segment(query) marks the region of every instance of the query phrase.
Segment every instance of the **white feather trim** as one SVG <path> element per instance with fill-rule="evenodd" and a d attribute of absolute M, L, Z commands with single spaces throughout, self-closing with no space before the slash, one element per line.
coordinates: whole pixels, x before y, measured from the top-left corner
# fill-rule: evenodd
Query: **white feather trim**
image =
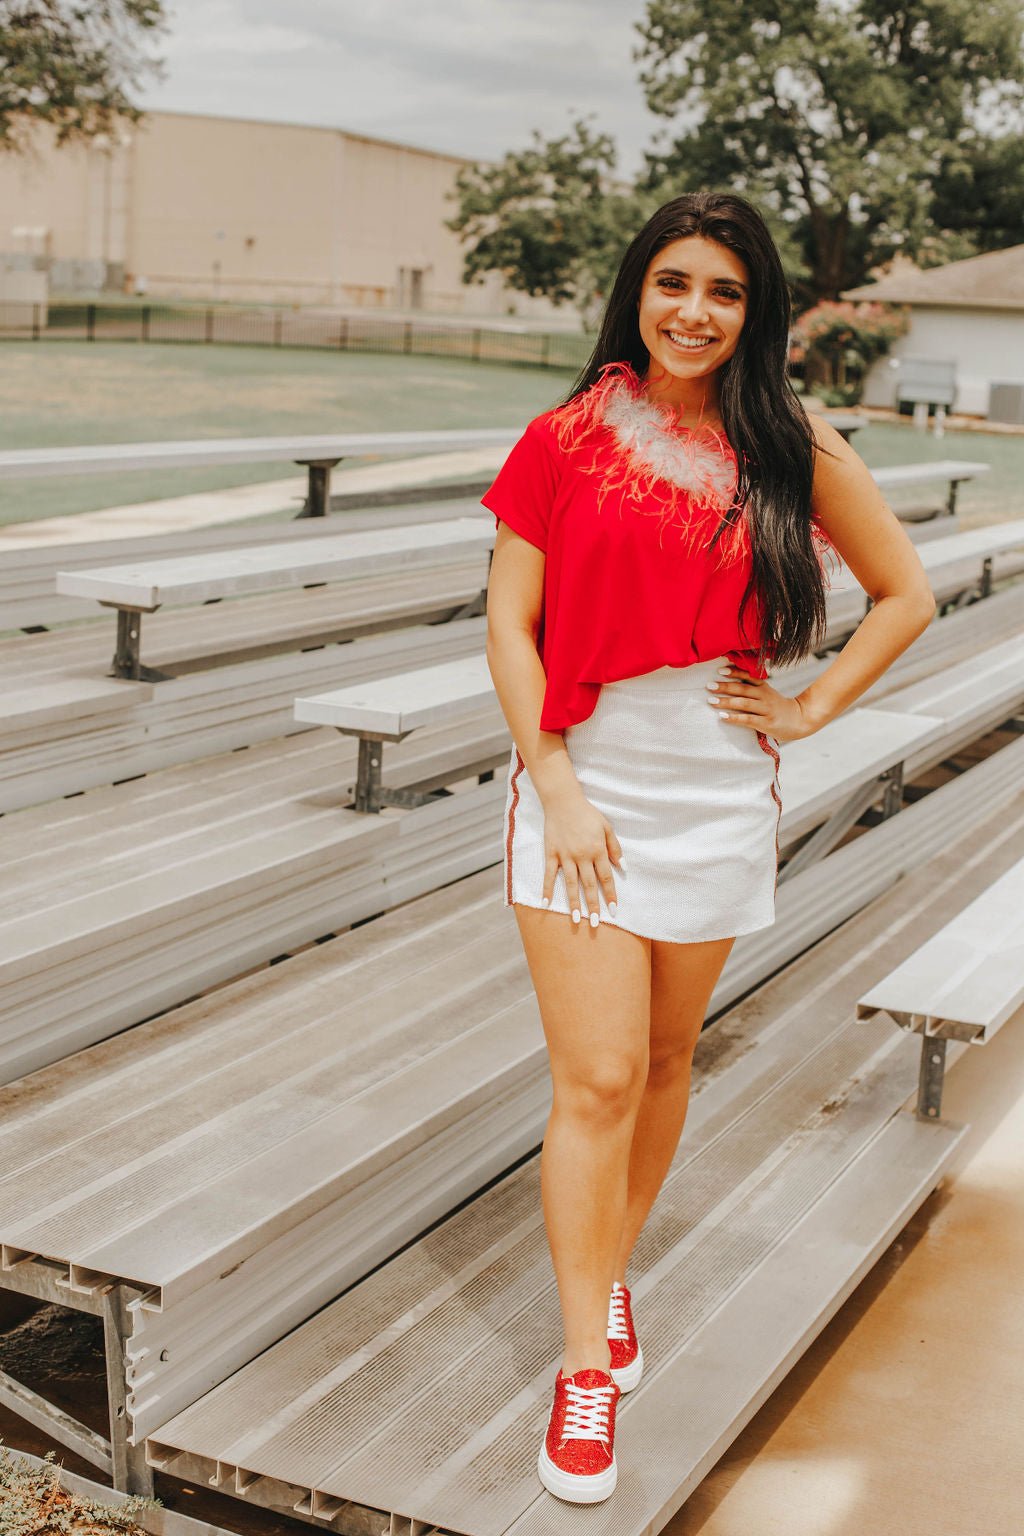
<path fill-rule="evenodd" d="M 690 493 L 696 502 L 724 509 L 732 503 L 736 482 L 736 462 L 723 452 L 720 439 L 709 441 L 686 429 L 672 429 L 667 425 L 663 409 L 654 402 L 638 395 L 627 388 L 618 388 L 605 400 L 603 420 L 634 465 Z"/>

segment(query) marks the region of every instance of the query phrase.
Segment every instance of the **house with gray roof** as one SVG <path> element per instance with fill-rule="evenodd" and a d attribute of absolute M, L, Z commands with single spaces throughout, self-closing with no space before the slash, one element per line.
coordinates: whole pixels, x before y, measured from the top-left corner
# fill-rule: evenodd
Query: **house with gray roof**
<path fill-rule="evenodd" d="M 987 417 L 1005 416 L 1005 406 L 1014 393 L 1002 391 L 995 402 L 991 401 L 992 385 L 1015 384 L 1024 399 L 1024 244 L 923 270 L 901 263 L 885 276 L 843 293 L 843 299 L 877 301 L 905 305 L 911 310 L 909 332 L 894 343 L 889 355 L 875 362 L 866 377 L 863 404 L 895 408 L 901 361 L 929 360 L 956 364 L 956 394 L 952 409 L 965 414 Z"/>

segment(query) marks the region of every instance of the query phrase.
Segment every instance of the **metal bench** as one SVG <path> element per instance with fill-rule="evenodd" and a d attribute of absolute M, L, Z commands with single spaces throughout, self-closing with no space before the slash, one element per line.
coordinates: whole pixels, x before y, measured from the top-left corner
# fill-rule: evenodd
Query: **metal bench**
<path fill-rule="evenodd" d="M 931 463 L 924 463 L 874 468 L 871 473 L 880 489 L 886 491 L 937 482 L 946 482 L 948 487 L 944 511 L 946 515 L 953 516 L 956 512 L 957 497 L 960 485 L 990 472 L 991 466 L 986 463 L 971 461 L 942 460 Z"/>
<path fill-rule="evenodd" d="M 1024 1002 L 1024 857 L 861 997 L 857 1005 L 857 1018 L 870 1019 L 881 1011 L 904 1030 L 921 1034 L 917 1114 L 926 1120 L 939 1117 L 948 1040 L 986 1044 Z"/>
<path fill-rule="evenodd" d="M 110 675 L 138 680 L 163 681 L 166 675 L 141 663 L 141 613 L 156 611 L 168 599 L 199 604 L 214 599 L 353 579 L 386 571 L 426 571 L 450 559 L 493 548 L 494 530 L 482 518 L 457 518 L 437 522 L 338 534 L 293 545 L 255 545 L 228 551 L 120 566 L 57 573 L 56 584 L 60 594 L 90 598 L 117 609 L 117 642 Z"/>
<path fill-rule="evenodd" d="M 159 533 L 86 540 L 74 538 L 70 518 L 67 542 L 4 547 L 0 564 L 0 633 L 19 631 L 33 635 L 78 619 L 95 618 L 98 628 L 105 618 L 93 599 L 67 596 L 56 591 L 56 572 L 93 568 L 100 562 L 107 566 L 230 551 L 258 542 L 262 545 L 289 543 L 296 546 L 308 539 L 320 539 L 329 534 L 395 526 L 408 526 L 465 516 L 483 516 L 478 500 L 464 492 L 450 497 L 438 495 L 412 503 L 373 506 L 369 503 L 330 515 L 326 520 L 275 520 L 265 517 L 252 521 Z M 148 621 L 152 636 L 176 603 L 172 597 L 166 604 L 159 619 Z"/>
<path fill-rule="evenodd" d="M 67 647 L 76 644 L 73 635 L 43 636 L 0 648 L 0 811 L 14 810 L 306 731 L 294 721 L 294 697 L 305 689 L 338 687 L 364 677 L 383 675 L 429 659 L 443 660 L 478 650 L 483 642 L 484 619 L 422 623 L 425 602 L 446 603 L 448 612 L 425 617 L 450 618 L 461 594 L 469 600 L 479 589 L 480 566 L 476 558 L 432 575 L 428 585 L 419 576 L 392 578 L 383 587 L 370 580 L 352 585 L 350 616 L 354 629 L 370 623 L 372 632 L 354 635 L 348 643 L 315 645 L 186 672 L 158 685 L 107 678 L 90 664 L 106 652 L 83 635 L 79 666 L 69 664 Z M 39 643 L 46 649 L 38 668 L 29 665 L 21 648 Z M 395 618 L 410 621 L 390 628 Z M 197 637 L 205 632 L 197 620 Z"/>
<path fill-rule="evenodd" d="M 88 1309 L 107 1286 L 124 1290 L 126 1376 L 112 1365 L 111 1400 L 121 1400 L 138 1441 L 322 1306 L 540 1142 L 550 1099 L 543 1039 L 523 953 L 500 903 L 500 872 L 488 869 L 42 1071 L 0 1093 L 0 1285 Z M 950 827 L 981 846 L 999 821 L 1024 814 L 1020 791 L 1024 742 L 1017 742 L 864 836 L 781 890 L 776 925 L 738 940 L 711 1002 L 712 1018 L 938 853 L 946 855 Z M 265 1113 L 270 1080 L 276 1112 Z"/>
<path fill-rule="evenodd" d="M 587 1511 L 587 1525 L 602 1536 L 640 1536 L 661 1529 L 938 1182 L 966 1128 L 922 1122 L 904 1110 L 917 1072 L 913 1049 L 901 1034 L 858 1021 L 854 1010 L 866 976 L 882 975 L 965 892 L 981 890 L 1006 856 L 1007 826 L 1024 827 L 1024 797 L 1015 797 L 942 842 L 941 849 L 793 963 L 713 1022 L 697 1046 L 694 1096 L 679 1154 L 637 1252 L 633 1292 L 651 1354 L 646 1382 L 621 1405 L 623 1435 L 646 1448 L 611 1500 Z M 536 1159 L 531 1159 L 147 1438 L 147 1460 L 175 1476 L 206 1477 L 222 1491 L 322 1520 L 369 1519 L 368 1510 L 392 1512 L 392 1529 L 553 1536 L 572 1522 L 536 1485 L 534 1465 L 559 1345 L 557 1303 L 543 1233 Z M 475 1405 L 472 1420 L 452 1419 L 437 1380 L 449 1380 L 452 1360 Z M 401 1455 L 379 1455 L 381 1443 L 402 1447 Z"/>
<path fill-rule="evenodd" d="M 331 470 L 344 458 L 424 453 L 513 444 L 519 432 L 510 428 L 364 433 L 234 439 L 193 440 L 70 447 L 28 448 L 0 452 L 0 481 L 70 475 L 107 474 L 123 471 L 295 462 L 308 468 L 308 494 L 306 506 L 299 516 L 325 516 L 329 507 Z"/>
<path fill-rule="evenodd" d="M 250 749 L 26 812 L 0 823 L 0 851 L 10 892 L 0 907 L 0 1077 L 18 1075 L 182 1000 L 182 986 L 205 987 L 438 885 L 442 869 L 461 876 L 493 862 L 505 783 L 485 780 L 509 758 L 510 738 L 496 698 L 473 715 L 424 726 L 392 748 L 391 785 L 456 791 L 419 806 L 368 816 L 347 808 L 336 789 L 339 761 L 354 770 L 357 751 L 323 732 Z M 795 855 L 819 825 L 850 814 L 850 797 L 862 794 L 874 804 L 899 763 L 934 762 L 1016 711 L 1024 698 L 1023 636 L 1017 635 L 913 686 L 916 692 L 886 697 L 783 751 L 781 848 Z M 811 850 L 819 858 L 840 834 L 838 820 Z M 482 620 L 469 620 L 478 632 L 448 642 L 480 648 Z M 375 638 L 381 676 L 388 672 L 385 649 L 388 636 Z M 401 637 L 408 656 L 418 637 L 410 631 Z M 802 773 L 800 757 L 818 766 Z"/>
<path fill-rule="evenodd" d="M 995 582 L 1012 579 L 1024 572 L 1024 518 L 931 538 L 918 546 L 918 554 L 926 572 L 941 615 L 991 596 Z M 829 646 L 853 631 L 871 602 L 850 571 L 841 563 L 832 577 L 825 642 Z"/>

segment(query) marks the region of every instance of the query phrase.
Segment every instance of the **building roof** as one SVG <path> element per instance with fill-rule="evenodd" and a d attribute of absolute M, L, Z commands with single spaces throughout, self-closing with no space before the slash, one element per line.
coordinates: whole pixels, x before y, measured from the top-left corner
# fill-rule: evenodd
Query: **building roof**
<path fill-rule="evenodd" d="M 845 291 L 841 297 L 851 300 L 874 300 L 897 303 L 992 309 L 1024 310 L 1024 244 L 922 270 L 903 264 L 880 279 Z"/>

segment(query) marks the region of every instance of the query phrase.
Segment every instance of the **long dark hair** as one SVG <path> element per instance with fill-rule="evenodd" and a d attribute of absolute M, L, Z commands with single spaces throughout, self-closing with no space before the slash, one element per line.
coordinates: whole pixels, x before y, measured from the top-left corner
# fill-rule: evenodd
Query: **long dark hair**
<path fill-rule="evenodd" d="M 826 620 L 825 581 L 811 531 L 811 497 L 815 444 L 810 421 L 786 374 L 792 304 L 778 249 L 762 216 L 751 202 L 735 194 L 705 191 L 682 194 L 657 210 L 634 238 L 623 256 L 604 314 L 595 349 L 563 403 L 590 389 L 607 363 L 626 362 L 643 378 L 650 360 L 640 334 L 637 308 L 644 277 L 651 261 L 667 244 L 696 235 L 730 248 L 745 263 L 751 280 L 747 312 L 736 350 L 721 371 L 719 404 L 725 433 L 739 461 L 738 505 L 728 511 L 710 543 L 714 544 L 730 522 L 747 512 L 751 536 L 753 569 L 740 603 L 740 620 L 756 588 L 764 613 L 759 662 L 783 665 L 802 659 L 823 637 Z"/>

